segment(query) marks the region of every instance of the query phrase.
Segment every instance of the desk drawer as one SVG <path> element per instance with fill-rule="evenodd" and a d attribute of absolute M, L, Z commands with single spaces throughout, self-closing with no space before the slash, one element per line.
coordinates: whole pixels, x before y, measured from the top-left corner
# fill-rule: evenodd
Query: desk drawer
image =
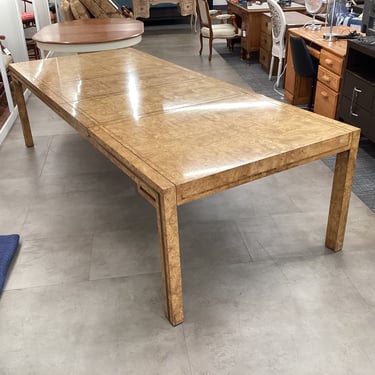
<path fill-rule="evenodd" d="M 342 71 L 343 67 L 343 57 L 340 57 L 329 52 L 323 49 L 321 52 L 320 57 L 320 65 L 333 72 L 341 76 Z"/>
<path fill-rule="evenodd" d="M 321 66 L 319 66 L 318 75 L 318 81 L 322 82 L 322 83 L 330 88 L 335 91 L 338 92 L 340 87 L 340 80 L 341 82 L 340 76 L 337 75 L 332 72 Z"/>
<path fill-rule="evenodd" d="M 272 35 L 261 32 L 260 43 L 260 48 L 262 48 L 267 51 L 270 51 L 271 53 L 272 47 Z"/>
<path fill-rule="evenodd" d="M 263 16 L 261 22 L 261 31 L 271 35 L 272 31 L 272 29 L 271 18 L 269 17 Z"/>
<path fill-rule="evenodd" d="M 325 116 L 331 118 L 336 118 L 336 112 L 338 100 L 338 93 L 334 91 L 325 85 L 318 81 L 317 83 L 315 97 L 314 108 L 314 112 Z"/>
<path fill-rule="evenodd" d="M 264 70 L 268 73 L 269 73 L 270 66 L 272 55 L 270 51 L 267 51 L 262 48 L 260 48 L 259 57 L 259 61 Z M 274 58 L 274 63 L 272 75 L 275 76 L 277 75 L 278 61 L 279 61 L 278 58 Z"/>
<path fill-rule="evenodd" d="M 182 16 L 184 16 L 194 14 L 194 5 L 193 1 L 192 1 L 186 0 L 188 1 L 183 1 L 179 3 L 180 11 Z"/>

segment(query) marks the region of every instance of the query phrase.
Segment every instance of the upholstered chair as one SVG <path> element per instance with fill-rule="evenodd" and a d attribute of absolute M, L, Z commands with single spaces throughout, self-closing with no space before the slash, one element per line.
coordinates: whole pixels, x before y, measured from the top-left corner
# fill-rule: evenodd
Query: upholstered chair
<path fill-rule="evenodd" d="M 202 55 L 203 43 L 203 38 L 209 39 L 209 62 L 212 58 L 212 48 L 214 39 L 226 39 L 228 48 L 233 49 L 233 40 L 241 37 L 241 29 L 235 24 L 235 15 L 222 14 L 216 15 L 210 12 L 207 0 L 197 0 L 197 12 L 200 23 L 200 49 L 199 54 Z M 219 24 L 215 24 L 212 22 L 216 19 L 222 21 L 227 20 L 227 23 L 221 22 Z"/>

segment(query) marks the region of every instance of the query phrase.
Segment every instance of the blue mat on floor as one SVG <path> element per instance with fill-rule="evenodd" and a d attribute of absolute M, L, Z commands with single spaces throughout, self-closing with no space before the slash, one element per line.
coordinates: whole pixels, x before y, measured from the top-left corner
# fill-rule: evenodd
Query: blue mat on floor
<path fill-rule="evenodd" d="M 10 235 L 0 235 L 0 293 L 2 292 L 5 282 L 8 270 L 11 263 L 13 257 L 18 247 L 19 239 L 19 234 L 12 234 Z"/>

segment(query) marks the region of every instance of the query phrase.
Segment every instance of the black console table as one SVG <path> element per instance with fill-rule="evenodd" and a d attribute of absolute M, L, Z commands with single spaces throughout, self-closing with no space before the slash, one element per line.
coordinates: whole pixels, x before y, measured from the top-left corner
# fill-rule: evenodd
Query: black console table
<path fill-rule="evenodd" d="M 341 87 L 338 112 L 337 113 L 338 119 L 345 122 L 361 128 L 361 133 L 375 143 L 375 43 L 375 37 L 368 37 L 363 40 L 348 41 L 347 51 L 344 68 L 343 82 Z"/>

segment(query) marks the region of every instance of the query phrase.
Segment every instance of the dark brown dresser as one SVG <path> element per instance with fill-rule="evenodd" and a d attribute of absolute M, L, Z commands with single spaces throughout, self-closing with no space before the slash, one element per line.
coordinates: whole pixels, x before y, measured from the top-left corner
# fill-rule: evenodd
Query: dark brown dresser
<path fill-rule="evenodd" d="M 369 36 L 362 40 L 348 41 L 347 51 L 344 68 L 343 81 L 340 92 L 339 105 L 337 113 L 337 119 L 361 128 L 361 134 L 375 142 L 375 36 Z"/>

